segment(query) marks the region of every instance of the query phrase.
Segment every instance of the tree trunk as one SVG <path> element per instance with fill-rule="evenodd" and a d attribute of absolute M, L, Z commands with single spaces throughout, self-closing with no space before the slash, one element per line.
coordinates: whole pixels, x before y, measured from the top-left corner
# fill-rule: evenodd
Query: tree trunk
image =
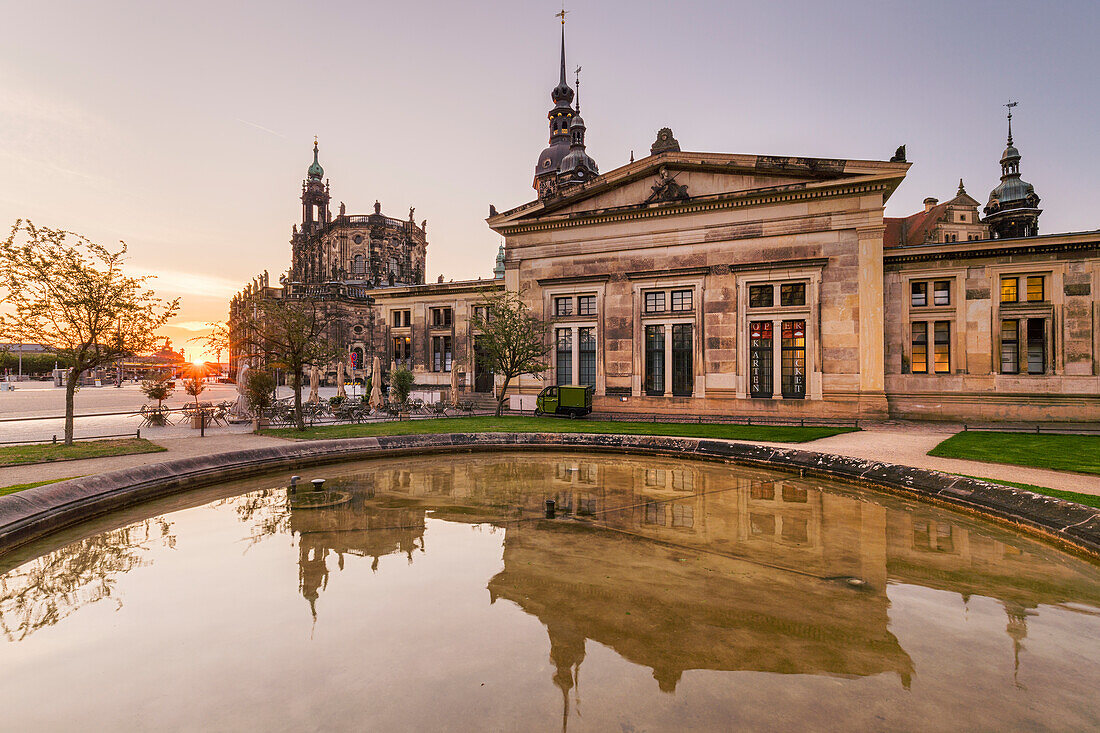
<path fill-rule="evenodd" d="M 72 445 L 74 434 L 74 398 L 80 375 L 84 372 L 73 367 L 69 372 L 66 388 L 64 439 L 65 445 Z"/>
<path fill-rule="evenodd" d="M 303 373 L 301 365 L 295 367 L 294 376 L 294 406 L 296 426 L 299 431 L 304 431 L 305 427 L 302 409 L 301 388 Z"/>
<path fill-rule="evenodd" d="M 503 384 L 501 388 L 496 411 L 496 417 L 502 417 L 503 408 L 506 398 L 507 389 L 510 383 L 511 376 L 506 376 Z"/>

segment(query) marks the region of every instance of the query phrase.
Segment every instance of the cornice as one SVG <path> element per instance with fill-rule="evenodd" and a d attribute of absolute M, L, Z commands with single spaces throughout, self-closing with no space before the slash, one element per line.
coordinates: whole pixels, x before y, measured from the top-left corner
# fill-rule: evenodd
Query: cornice
<path fill-rule="evenodd" d="M 551 286 L 574 284 L 600 282 L 606 282 L 610 280 L 610 274 L 599 274 L 597 275 L 584 275 L 559 277 L 543 278 L 535 281 L 542 287 Z"/>
<path fill-rule="evenodd" d="M 1075 252 L 1100 251 L 1100 240 L 1081 242 L 1060 242 L 1025 244 L 1010 246 L 987 247 L 980 249 L 971 249 L 939 250 L 928 252 L 908 252 L 896 254 L 884 254 L 884 264 L 901 264 L 913 262 L 987 258 L 1017 255 L 1054 253 L 1059 252 Z"/>
<path fill-rule="evenodd" d="M 779 204 L 831 197 L 864 194 L 883 191 L 889 188 L 888 180 L 876 179 L 869 181 L 784 191 L 755 192 L 751 191 L 716 195 L 723 198 L 709 197 L 705 199 L 631 206 L 589 214 L 583 213 L 573 218 L 563 218 L 550 221 L 503 226 L 496 230 L 505 235 L 521 234 L 582 226 L 586 226 L 749 207 Z"/>

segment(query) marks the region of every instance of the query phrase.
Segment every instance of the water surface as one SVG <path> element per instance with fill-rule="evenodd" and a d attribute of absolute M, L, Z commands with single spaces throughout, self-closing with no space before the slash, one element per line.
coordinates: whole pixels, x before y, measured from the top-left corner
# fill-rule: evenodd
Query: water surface
<path fill-rule="evenodd" d="M 712 463 L 599 455 L 500 453 L 372 461 L 310 470 L 350 500 L 326 509 L 290 509 L 283 476 L 256 479 L 185 495 L 102 519 L 0 561 L 0 728 L 7 730 L 671 730 L 765 729 L 958 730 L 1095 729 L 1100 721 L 1100 573 L 1096 566 L 992 525 L 933 507 L 839 485 Z M 559 518 L 542 518 L 545 498 L 557 500 Z"/>

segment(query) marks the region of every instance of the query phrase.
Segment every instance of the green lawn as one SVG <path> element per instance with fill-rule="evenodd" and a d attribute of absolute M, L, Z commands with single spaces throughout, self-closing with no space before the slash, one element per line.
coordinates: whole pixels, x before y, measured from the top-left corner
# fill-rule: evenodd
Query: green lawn
<path fill-rule="evenodd" d="M 79 478 L 79 476 L 74 476 L 40 481 L 28 483 L 12 485 L 4 487 L 0 487 L 0 496 L 15 493 L 27 489 L 68 480 L 72 478 Z"/>
<path fill-rule="evenodd" d="M 1100 436 L 1084 435 L 1051 435 L 982 431 L 965 431 L 952 436 L 929 451 L 929 455 L 943 457 L 1035 467 L 1100 475 Z"/>
<path fill-rule="evenodd" d="M 963 474 L 955 474 L 964 477 L 977 479 L 997 484 L 1025 490 L 1077 503 L 1094 508 L 1100 508 L 1100 496 L 1069 491 L 1060 490 L 1028 484 L 1001 480 Z"/>
<path fill-rule="evenodd" d="M 166 449 L 145 439 L 129 438 L 125 439 L 111 439 L 77 442 L 70 446 L 50 443 L 9 446 L 0 446 L 0 467 L 121 455 L 160 452 Z"/>
<path fill-rule="evenodd" d="M 318 439 L 440 433 L 523 432 L 650 435 L 799 443 L 853 431 L 856 428 L 820 427 L 757 426 L 718 424 L 666 423 L 558 419 L 554 418 L 478 416 L 472 417 L 390 421 L 377 423 L 318 426 L 300 432 L 292 428 L 267 429 L 264 434 L 287 438 Z"/>

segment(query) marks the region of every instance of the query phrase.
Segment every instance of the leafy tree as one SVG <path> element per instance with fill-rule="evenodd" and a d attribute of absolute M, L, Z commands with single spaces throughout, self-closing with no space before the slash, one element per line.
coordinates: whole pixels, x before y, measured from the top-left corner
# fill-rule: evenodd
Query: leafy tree
<path fill-rule="evenodd" d="M 158 410 L 161 409 L 163 401 L 169 397 L 175 389 L 169 384 L 168 376 L 162 376 L 157 378 L 143 380 L 141 384 L 140 389 L 147 398 L 158 401 Z"/>
<path fill-rule="evenodd" d="M 408 399 L 410 393 L 414 382 L 414 374 L 406 367 L 402 366 L 397 368 L 390 373 L 390 385 L 394 395 L 395 401 L 400 405 L 404 405 Z"/>
<path fill-rule="evenodd" d="M 146 416 L 152 424 L 163 425 L 167 424 L 167 414 L 162 408 L 163 401 L 169 397 L 174 390 L 170 385 L 168 375 L 163 375 L 157 378 L 143 380 L 140 389 L 150 400 L 157 400 L 158 404 L 155 412 Z"/>
<path fill-rule="evenodd" d="M 258 419 L 267 410 L 273 405 L 273 395 L 275 388 L 275 381 L 274 376 L 270 371 L 263 369 L 252 369 L 247 372 L 244 396 L 249 408 Z"/>
<path fill-rule="evenodd" d="M 549 368 L 546 357 L 551 348 L 547 340 L 548 323 L 535 316 L 521 299 L 518 293 L 506 291 L 486 295 L 481 304 L 483 307 L 471 321 L 471 326 L 481 347 L 480 367 L 490 370 L 504 379 L 498 398 L 496 416 L 502 415 L 508 387 L 513 380 L 525 375 L 539 376 Z"/>
<path fill-rule="evenodd" d="M 301 386 L 307 365 L 324 365 L 342 356 L 343 350 L 328 337 L 331 320 L 319 302 L 311 299 L 266 298 L 256 302 L 255 307 L 243 316 L 240 332 L 244 334 L 244 343 L 236 345 L 238 349 L 263 356 L 267 364 L 284 367 L 292 378 L 294 387 L 294 411 L 297 430 L 305 430 L 302 406 Z"/>
<path fill-rule="evenodd" d="M 195 398 L 195 402 L 196 412 L 199 408 L 198 396 L 206 390 L 206 385 L 200 375 L 196 377 L 184 380 L 184 391 Z"/>
<path fill-rule="evenodd" d="M 70 364 L 66 385 L 65 444 L 73 443 L 74 396 L 82 375 L 89 371 L 112 364 L 122 357 L 150 351 L 156 340 L 155 332 L 178 312 L 178 299 L 165 303 L 144 285 L 149 276 L 131 277 L 122 273 L 126 244 L 114 251 L 71 232 L 34 226 L 30 221 L 17 220 L 7 239 L 0 243 L 0 302 L 7 312 L 0 315 L 0 337 L 13 341 L 44 344 Z"/>

